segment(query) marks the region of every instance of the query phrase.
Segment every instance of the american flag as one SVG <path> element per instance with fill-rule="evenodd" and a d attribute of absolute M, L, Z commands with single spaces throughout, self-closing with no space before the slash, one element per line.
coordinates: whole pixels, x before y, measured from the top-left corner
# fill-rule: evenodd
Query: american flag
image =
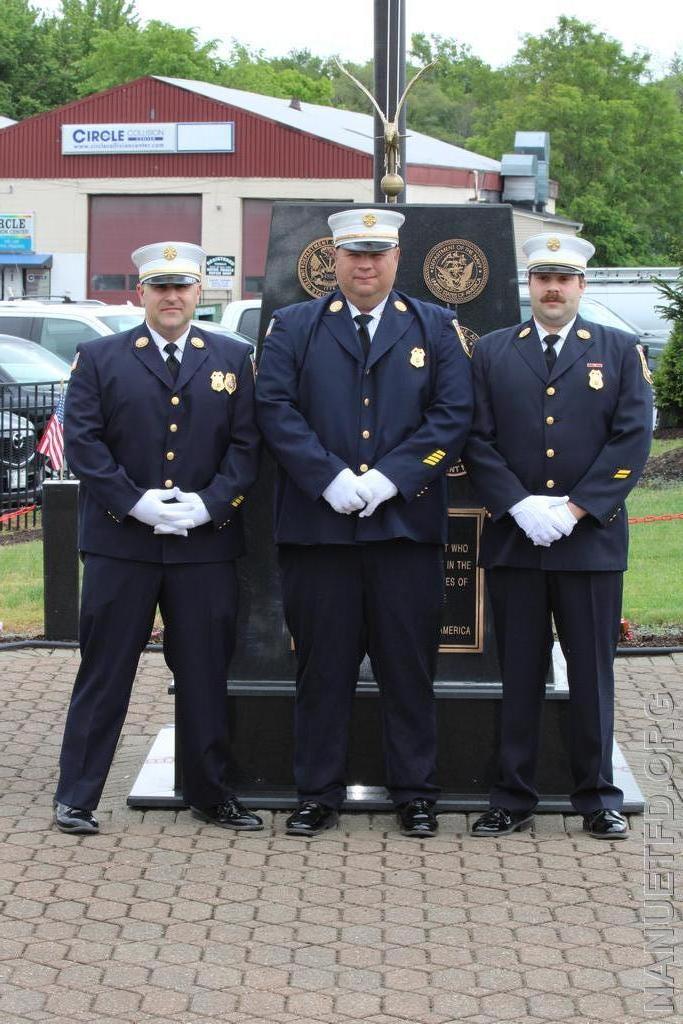
<path fill-rule="evenodd" d="M 58 471 L 62 470 L 64 466 L 64 443 L 63 428 L 65 397 L 62 388 L 55 410 L 50 418 L 36 447 L 36 451 L 44 455 L 50 462 L 53 470 Z"/>

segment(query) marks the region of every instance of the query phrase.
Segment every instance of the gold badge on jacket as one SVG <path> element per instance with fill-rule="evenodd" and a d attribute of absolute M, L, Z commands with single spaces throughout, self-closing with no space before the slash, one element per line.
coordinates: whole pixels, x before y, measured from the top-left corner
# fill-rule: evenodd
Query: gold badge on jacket
<path fill-rule="evenodd" d="M 226 372 L 224 379 L 224 389 L 228 394 L 232 394 L 236 391 L 237 387 L 237 379 L 235 374 L 231 372 Z"/>
<path fill-rule="evenodd" d="M 604 386 L 602 371 L 598 369 L 590 369 L 588 381 L 590 387 L 595 390 L 601 390 Z"/>
<path fill-rule="evenodd" d="M 591 334 L 589 330 L 583 328 L 579 328 L 576 332 L 577 336 L 581 339 L 586 341 L 591 338 Z"/>
<path fill-rule="evenodd" d="M 204 341 L 200 338 L 194 336 L 191 340 L 191 344 L 194 348 L 199 349 L 204 349 L 205 345 Z"/>
<path fill-rule="evenodd" d="M 210 381 L 212 390 L 219 392 L 223 391 L 225 386 L 225 381 L 224 374 L 220 371 L 213 371 L 210 377 Z"/>
<path fill-rule="evenodd" d="M 410 357 L 410 364 L 414 367 L 419 368 L 423 368 L 425 364 L 425 351 L 423 348 L 415 347 L 411 350 Z"/>

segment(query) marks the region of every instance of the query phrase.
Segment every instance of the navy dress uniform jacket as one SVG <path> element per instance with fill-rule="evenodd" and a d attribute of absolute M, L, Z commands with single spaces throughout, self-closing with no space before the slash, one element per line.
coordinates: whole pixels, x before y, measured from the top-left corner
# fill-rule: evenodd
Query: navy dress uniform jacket
<path fill-rule="evenodd" d="M 242 553 L 244 545 L 238 510 L 258 471 L 259 437 L 253 410 L 254 382 L 250 347 L 220 334 L 191 329 L 185 345 L 178 377 L 174 382 L 162 356 L 142 324 L 140 328 L 80 344 L 67 391 L 64 426 L 66 455 L 70 470 L 81 480 L 79 539 L 80 551 L 116 558 L 159 563 L 210 562 L 232 560 Z M 169 485 L 199 494 L 213 520 L 188 532 L 188 537 L 155 535 L 150 527 L 127 515 L 145 491 Z"/>
<path fill-rule="evenodd" d="M 257 418 L 262 431 L 279 464 L 276 497 L 275 531 L 277 543 L 306 544 L 351 544 L 400 538 L 426 543 L 446 542 L 446 467 L 458 458 L 471 423 L 472 400 L 470 360 L 458 338 L 449 310 L 391 291 L 375 334 L 366 364 L 355 324 L 342 293 L 276 310 L 264 347 L 256 384 Z M 347 467 L 357 474 L 374 467 L 395 483 L 399 493 L 368 518 L 336 514 L 321 495 L 338 473 Z"/>
<path fill-rule="evenodd" d="M 541 343 L 533 321 L 494 332 L 478 340 L 472 361 L 475 396 L 474 427 L 462 458 L 478 495 L 490 514 L 482 533 L 479 564 L 486 568 L 501 566 L 547 570 L 614 571 L 626 569 L 628 533 L 625 498 L 639 478 L 649 453 L 652 419 L 652 392 L 644 356 L 629 334 L 576 318 L 550 374 L 546 366 Z M 569 537 L 563 537 L 548 547 L 534 546 L 508 513 L 509 508 L 529 495 L 565 495 L 590 514 L 580 520 Z"/>

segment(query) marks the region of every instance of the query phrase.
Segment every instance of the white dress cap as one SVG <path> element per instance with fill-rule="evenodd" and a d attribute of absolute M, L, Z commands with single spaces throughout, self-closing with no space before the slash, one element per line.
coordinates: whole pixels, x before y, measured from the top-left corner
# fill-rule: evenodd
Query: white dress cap
<path fill-rule="evenodd" d="M 595 252 L 595 247 L 588 240 L 565 234 L 543 233 L 531 237 L 524 242 L 522 247 L 528 261 L 528 271 L 551 273 L 584 274 L 588 261 Z"/>
<path fill-rule="evenodd" d="M 206 254 L 200 246 L 192 243 L 171 241 L 145 245 L 135 250 L 131 258 L 138 268 L 140 283 L 168 283 L 185 284 L 201 282 L 201 263 Z"/>
<path fill-rule="evenodd" d="M 399 246 L 398 230 L 406 219 L 402 213 L 387 208 L 365 209 L 354 208 L 349 210 L 333 214 L 327 218 L 332 233 L 334 246 L 356 251 L 381 251 Z"/>

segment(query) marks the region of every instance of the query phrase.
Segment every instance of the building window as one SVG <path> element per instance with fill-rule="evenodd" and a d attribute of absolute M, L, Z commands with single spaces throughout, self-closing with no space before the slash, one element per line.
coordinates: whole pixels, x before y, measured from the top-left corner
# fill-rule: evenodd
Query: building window
<path fill-rule="evenodd" d="M 126 281 L 127 275 L 123 274 L 101 274 L 92 276 L 91 283 L 91 291 L 121 291 L 126 289 Z"/>

